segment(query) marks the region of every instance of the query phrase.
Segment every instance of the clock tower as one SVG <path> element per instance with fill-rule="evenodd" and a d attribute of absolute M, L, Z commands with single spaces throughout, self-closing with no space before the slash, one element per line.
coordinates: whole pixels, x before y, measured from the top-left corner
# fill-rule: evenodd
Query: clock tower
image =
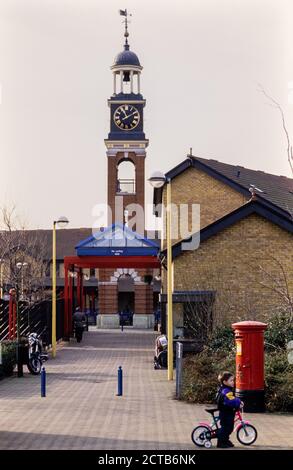
<path fill-rule="evenodd" d="M 105 142 L 107 148 L 108 170 L 108 224 L 110 225 L 116 222 L 128 225 L 143 236 L 145 228 L 144 206 L 145 202 L 145 160 L 148 143 L 144 133 L 144 120 L 143 113 L 146 102 L 141 93 L 141 73 L 143 68 L 140 63 L 138 56 L 131 50 L 128 41 L 128 35 L 127 10 L 121 13 L 125 16 L 124 49 L 117 55 L 111 68 L 113 75 L 113 93 L 108 102 L 110 110 L 110 131 Z"/>
<path fill-rule="evenodd" d="M 107 150 L 108 174 L 108 228 L 94 242 L 103 252 L 109 250 L 111 256 L 120 256 L 122 252 L 127 257 L 133 257 L 145 259 L 149 256 L 156 258 L 159 248 L 157 244 L 145 237 L 145 160 L 148 143 L 144 131 L 144 109 L 146 102 L 141 93 L 141 77 L 142 67 L 138 57 L 130 48 L 128 41 L 128 17 L 127 10 L 120 10 L 120 15 L 125 16 L 125 41 L 122 52 L 117 55 L 111 68 L 113 75 L 113 94 L 108 100 L 110 111 L 110 130 L 105 143 Z M 154 283 L 154 279 L 159 272 L 159 268 L 148 267 L 146 263 L 146 267 L 140 266 L 136 267 L 104 268 L 99 269 L 99 289 L 98 293 L 99 313 L 97 320 L 97 328 L 119 328 L 121 312 L 128 313 L 128 324 L 138 328 L 152 328 L 154 319 L 153 311 L 158 301 L 158 290 Z"/>

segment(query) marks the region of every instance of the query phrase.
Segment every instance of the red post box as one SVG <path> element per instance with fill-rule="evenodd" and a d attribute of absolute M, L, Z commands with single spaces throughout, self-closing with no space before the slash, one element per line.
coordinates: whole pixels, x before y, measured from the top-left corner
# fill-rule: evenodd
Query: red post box
<path fill-rule="evenodd" d="M 265 390 L 264 383 L 264 334 L 267 324 L 254 321 L 245 321 L 232 324 L 235 336 L 236 350 L 236 394 L 244 403 L 244 410 L 252 412 L 264 411 L 264 394 Z"/>

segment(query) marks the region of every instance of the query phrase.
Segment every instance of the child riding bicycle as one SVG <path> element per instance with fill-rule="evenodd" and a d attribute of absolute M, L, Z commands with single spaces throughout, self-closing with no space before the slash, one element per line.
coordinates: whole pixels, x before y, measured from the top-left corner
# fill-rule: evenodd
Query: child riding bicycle
<path fill-rule="evenodd" d="M 229 438 L 231 433 L 233 432 L 235 416 L 236 411 L 243 407 L 243 402 L 238 398 L 234 396 L 234 388 L 235 382 L 233 374 L 227 371 L 223 371 L 218 377 L 220 384 L 217 395 L 217 399 L 216 399 L 219 411 L 219 418 L 221 427 L 218 432 L 218 439 L 217 448 L 227 448 L 234 447 L 234 445 Z"/>
<path fill-rule="evenodd" d="M 234 446 L 229 438 L 231 433 L 234 431 L 238 440 L 242 445 L 249 446 L 255 442 L 258 434 L 256 429 L 249 421 L 245 420 L 242 412 L 243 402 L 238 398 L 234 396 L 234 377 L 232 373 L 225 371 L 220 374 L 218 378 L 220 384 L 217 395 L 217 407 L 207 408 L 204 410 L 212 416 L 212 422 L 200 422 L 192 431 L 191 438 L 195 446 L 209 448 L 212 446 L 212 439 L 219 439 L 216 447 L 226 449 Z M 221 427 L 218 426 L 220 422 Z"/>

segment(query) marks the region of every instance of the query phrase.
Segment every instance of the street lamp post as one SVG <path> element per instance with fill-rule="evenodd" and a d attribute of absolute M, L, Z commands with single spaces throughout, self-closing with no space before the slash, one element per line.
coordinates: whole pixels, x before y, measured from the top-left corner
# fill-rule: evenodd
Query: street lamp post
<path fill-rule="evenodd" d="M 167 187 L 166 216 L 166 227 L 167 249 L 167 323 L 168 351 L 168 380 L 173 380 L 173 311 L 172 294 L 173 290 L 172 273 L 172 251 L 171 228 L 171 179 L 165 177 L 164 173 L 158 172 L 154 172 L 149 179 L 150 184 L 155 188 L 161 188 L 165 183 Z"/>
<path fill-rule="evenodd" d="M 52 246 L 52 357 L 55 358 L 56 356 L 56 226 L 61 227 L 65 227 L 69 222 L 66 217 L 62 216 L 58 220 L 53 222 Z"/>
<path fill-rule="evenodd" d="M 28 265 L 28 263 L 26 262 L 18 262 L 17 264 L 17 268 L 18 268 L 21 275 L 21 289 L 20 300 L 24 300 L 24 275 L 23 268 L 27 267 Z"/>

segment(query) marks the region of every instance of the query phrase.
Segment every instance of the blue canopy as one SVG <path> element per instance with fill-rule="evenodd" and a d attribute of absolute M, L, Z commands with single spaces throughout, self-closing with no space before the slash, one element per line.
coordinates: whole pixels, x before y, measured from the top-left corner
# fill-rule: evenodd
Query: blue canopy
<path fill-rule="evenodd" d="M 155 242 L 143 237 L 137 233 L 131 230 L 125 225 L 119 223 L 115 223 L 103 230 L 100 230 L 91 236 L 81 242 L 76 246 L 77 256 L 147 256 L 145 255 L 156 256 L 159 251 L 159 247 Z"/>

